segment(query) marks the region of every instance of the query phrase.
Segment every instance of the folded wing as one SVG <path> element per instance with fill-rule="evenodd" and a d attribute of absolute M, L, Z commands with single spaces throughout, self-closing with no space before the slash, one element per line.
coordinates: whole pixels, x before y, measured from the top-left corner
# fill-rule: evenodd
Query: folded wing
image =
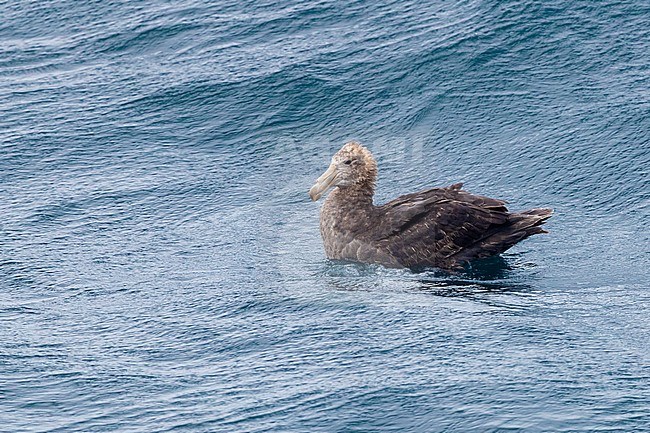
<path fill-rule="evenodd" d="M 379 250 L 393 257 L 402 265 L 408 267 L 427 266 L 448 267 L 456 267 L 464 262 L 501 253 L 519 241 L 533 234 L 543 232 L 539 226 L 549 217 L 552 211 L 548 209 L 536 209 L 516 214 L 509 213 L 503 201 L 469 193 L 461 189 L 462 184 L 456 184 L 446 188 L 437 188 L 402 196 L 397 199 L 376 208 L 377 227 L 368 233 L 373 237 L 372 241 Z"/>

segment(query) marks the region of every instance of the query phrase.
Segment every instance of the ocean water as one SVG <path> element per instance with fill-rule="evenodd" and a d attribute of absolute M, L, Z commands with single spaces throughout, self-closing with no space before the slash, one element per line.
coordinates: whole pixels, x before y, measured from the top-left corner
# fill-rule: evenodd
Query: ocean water
<path fill-rule="evenodd" d="M 22 1 L 0 3 L 0 432 L 650 432 L 650 4 L 643 1 L 387 1 L 148 1 Z M 427 187 L 463 182 L 467 190 L 508 200 L 512 210 L 549 205 L 557 212 L 547 225 L 550 235 L 532 237 L 499 258 L 454 275 L 434 270 L 418 272 L 327 261 L 318 230 L 319 203 L 311 203 L 306 191 L 327 165 L 331 154 L 352 138 L 371 148 L 380 163 L 377 203 Z"/>

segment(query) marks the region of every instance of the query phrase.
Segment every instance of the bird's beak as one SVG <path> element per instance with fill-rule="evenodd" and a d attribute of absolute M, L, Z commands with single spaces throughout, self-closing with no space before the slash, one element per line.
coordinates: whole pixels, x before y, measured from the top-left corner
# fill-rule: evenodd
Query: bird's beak
<path fill-rule="evenodd" d="M 338 173 L 335 165 L 331 164 L 327 170 L 317 179 L 315 183 L 309 191 L 309 194 L 312 200 L 315 201 L 319 200 L 323 193 L 327 191 L 330 187 L 335 186 Z"/>

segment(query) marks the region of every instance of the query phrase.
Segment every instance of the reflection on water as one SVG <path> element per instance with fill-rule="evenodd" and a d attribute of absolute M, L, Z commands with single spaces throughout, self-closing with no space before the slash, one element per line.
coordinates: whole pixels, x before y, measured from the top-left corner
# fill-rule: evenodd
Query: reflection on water
<path fill-rule="evenodd" d="M 541 289 L 535 288 L 533 275 L 529 272 L 534 266 L 529 263 L 521 264 L 517 262 L 517 254 L 506 257 L 496 257 L 471 263 L 463 271 L 450 271 L 431 268 L 414 271 L 407 269 L 390 269 L 377 265 L 372 265 L 348 261 L 324 260 L 323 268 L 317 275 L 331 291 L 360 291 L 381 294 L 392 292 L 419 295 L 426 294 L 434 296 L 477 302 L 493 307 L 518 310 L 523 307 L 522 301 L 540 293 Z M 403 302 L 409 302 L 406 297 Z"/>
<path fill-rule="evenodd" d="M 528 297 L 541 293 L 530 285 L 523 283 L 514 283 L 508 280 L 499 280 L 488 282 L 480 280 L 469 280 L 455 279 L 420 279 L 418 289 L 422 292 L 437 296 L 449 298 L 458 298 L 483 303 L 495 307 L 518 309 L 522 308 L 521 298 Z"/>

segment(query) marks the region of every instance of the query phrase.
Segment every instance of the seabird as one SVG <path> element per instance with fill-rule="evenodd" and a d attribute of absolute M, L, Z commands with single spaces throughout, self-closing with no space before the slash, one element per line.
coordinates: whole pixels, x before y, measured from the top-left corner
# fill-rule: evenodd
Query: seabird
<path fill-rule="evenodd" d="M 500 254 L 527 237 L 546 231 L 540 227 L 552 214 L 552 209 L 538 208 L 515 213 L 508 212 L 504 201 L 472 194 L 462 189 L 462 183 L 440 188 L 434 188 L 401 196 L 385 204 L 376 206 L 373 202 L 377 172 L 377 163 L 368 149 L 356 142 L 347 142 L 332 158 L 330 166 L 317 180 L 308 193 L 315 202 L 329 189 L 333 188 L 321 208 L 320 227 L 327 258 L 379 264 L 389 267 L 460 269 L 467 262 Z"/>

